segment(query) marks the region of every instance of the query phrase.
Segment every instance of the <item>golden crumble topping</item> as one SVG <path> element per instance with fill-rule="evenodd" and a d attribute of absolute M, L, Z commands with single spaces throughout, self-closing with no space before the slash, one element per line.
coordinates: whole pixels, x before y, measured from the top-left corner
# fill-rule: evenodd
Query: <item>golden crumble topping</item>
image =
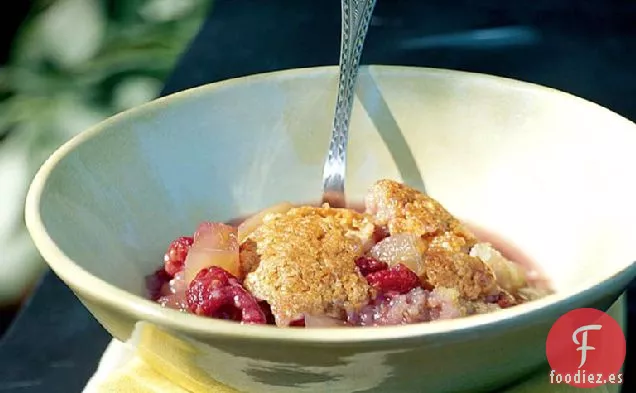
<path fill-rule="evenodd" d="M 269 303 L 278 325 L 286 325 L 304 315 L 325 315 L 341 318 L 345 311 L 358 308 L 368 303 L 371 294 L 369 285 L 359 272 L 354 261 L 364 253 L 366 243 L 371 242 L 375 227 L 369 216 L 346 209 L 303 206 L 291 209 L 285 213 L 267 215 L 260 226 L 247 238 L 242 249 L 242 266 L 246 273 L 244 285 L 256 297 Z"/>
<path fill-rule="evenodd" d="M 464 298 L 473 300 L 497 292 L 497 283 L 493 270 L 480 259 L 469 255 L 471 247 L 477 243 L 476 237 L 469 231 L 438 202 L 418 190 L 392 180 L 380 180 L 371 187 L 366 198 L 367 213 L 372 214 L 379 225 L 386 226 L 390 234 L 411 233 L 422 237 L 428 245 L 424 255 L 424 272 L 420 277 L 430 286 L 456 288 Z"/>
<path fill-rule="evenodd" d="M 409 233 L 425 237 L 446 232 L 452 232 L 466 239 L 470 246 L 476 242 L 475 236 L 466 229 L 461 222 L 452 216 L 440 203 L 423 193 L 409 186 L 390 180 L 380 180 L 369 189 L 365 201 L 367 213 L 373 215 L 378 225 L 386 226 L 390 234 Z"/>

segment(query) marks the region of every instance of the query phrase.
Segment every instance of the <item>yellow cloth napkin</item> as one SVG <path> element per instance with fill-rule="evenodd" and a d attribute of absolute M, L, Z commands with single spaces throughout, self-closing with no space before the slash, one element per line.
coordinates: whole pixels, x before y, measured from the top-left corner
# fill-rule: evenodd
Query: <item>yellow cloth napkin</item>
<path fill-rule="evenodd" d="M 212 380 L 198 372 L 190 364 L 186 355 L 191 349 L 187 344 L 167 335 L 160 330 L 147 325 L 141 327 L 136 333 L 130 343 L 123 343 L 117 340 L 111 342 L 104 353 L 95 374 L 84 389 L 83 393 L 241 393 L 234 389 Z M 554 385 L 549 383 L 549 369 L 547 365 L 545 369 L 522 383 L 501 393 L 576 393 L 582 390 L 566 385 Z M 625 328 L 626 303 L 623 295 L 608 312 Z M 590 393 L 620 393 L 620 385 L 606 385 L 600 387 L 586 390 Z M 153 346 L 153 351 L 148 350 L 149 346 Z M 161 357 L 156 355 L 162 351 Z M 165 376 L 169 373 L 170 377 Z"/>

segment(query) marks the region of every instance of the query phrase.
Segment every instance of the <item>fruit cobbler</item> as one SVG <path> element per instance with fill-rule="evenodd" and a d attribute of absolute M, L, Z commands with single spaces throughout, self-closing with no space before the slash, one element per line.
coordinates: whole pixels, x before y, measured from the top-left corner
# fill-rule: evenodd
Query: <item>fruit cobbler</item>
<path fill-rule="evenodd" d="M 406 324 L 454 318 L 493 311 L 526 302 L 547 295 L 550 290 L 533 284 L 522 266 L 507 259 L 488 243 L 480 242 L 476 236 L 432 198 L 408 186 L 389 180 L 380 180 L 371 187 L 366 197 L 363 212 L 348 209 L 280 204 L 251 217 L 237 225 L 209 222 L 201 223 L 192 237 L 180 237 L 171 243 L 165 255 L 163 267 L 147 279 L 150 296 L 164 306 L 212 318 L 232 320 L 247 324 L 274 324 L 281 327 L 373 326 Z"/>

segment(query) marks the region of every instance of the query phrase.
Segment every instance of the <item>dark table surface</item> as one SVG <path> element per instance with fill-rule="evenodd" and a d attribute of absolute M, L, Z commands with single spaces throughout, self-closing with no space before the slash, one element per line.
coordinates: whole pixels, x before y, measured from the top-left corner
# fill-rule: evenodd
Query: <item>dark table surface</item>
<path fill-rule="evenodd" d="M 487 73 L 539 83 L 567 91 L 602 104 L 631 119 L 636 120 L 636 18 L 636 2 L 629 0 L 539 0 L 532 2 L 497 0 L 461 0 L 450 2 L 439 0 L 379 0 L 362 63 L 413 65 L 447 68 Z M 249 74 L 289 68 L 337 64 L 339 45 L 339 0 L 216 0 L 211 14 L 165 84 L 163 95 L 206 83 Z M 45 276 L 0 344 L 0 392 L 39 393 L 79 393 L 94 370 L 110 338 L 73 295 L 50 271 Z M 634 288 L 629 290 L 628 347 L 624 392 L 635 391 L 632 371 L 636 361 L 636 293 Z"/>

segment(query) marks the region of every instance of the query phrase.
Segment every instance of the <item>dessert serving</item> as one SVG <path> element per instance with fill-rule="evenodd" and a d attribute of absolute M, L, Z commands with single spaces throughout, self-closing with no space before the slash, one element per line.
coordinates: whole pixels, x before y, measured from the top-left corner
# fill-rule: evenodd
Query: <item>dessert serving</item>
<path fill-rule="evenodd" d="M 361 80 L 352 122 L 352 149 L 348 158 L 346 188 L 349 211 L 308 206 L 321 200 L 320 173 L 324 166 L 324 152 L 333 118 L 334 86 L 339 76 L 335 67 L 290 70 L 198 87 L 118 115 L 71 140 L 48 159 L 32 182 L 24 216 L 34 243 L 45 260 L 110 334 L 122 341 L 149 337 L 137 334 L 142 326 L 165 333 L 144 348 L 170 372 L 190 376 L 193 384 L 209 389 L 210 377 L 243 392 L 299 390 L 309 393 L 362 391 L 421 392 L 493 391 L 508 386 L 544 366 L 546 335 L 558 316 L 578 307 L 606 310 L 636 276 L 636 188 L 627 180 L 636 165 L 636 128 L 633 123 L 591 102 L 541 86 L 486 75 L 408 67 L 370 66 Z M 387 246 L 413 232 L 417 258 L 403 251 L 399 261 L 419 278 L 411 289 L 388 285 L 395 259 L 378 245 Z M 523 273 L 524 284 L 509 279 L 509 264 L 498 264 L 491 247 L 514 263 L 512 272 Z M 423 195 L 397 183 L 381 179 L 394 179 L 428 192 L 443 204 L 443 210 Z M 361 256 L 374 257 L 381 272 L 360 271 Z M 155 302 L 150 301 L 143 279 L 161 266 L 161 270 L 151 281 Z M 299 207 L 283 204 L 245 221 L 246 216 L 286 200 Z M 178 236 L 187 236 L 170 249 L 167 272 L 163 254 Z M 468 241 L 459 254 L 450 251 L 458 245 L 443 238 Z M 348 243 L 335 254 L 328 250 L 343 237 Z M 533 301 L 548 292 L 540 278 L 547 278 L 554 293 Z M 355 256 L 345 266 L 337 262 L 347 253 Z M 301 245 L 287 247 L 271 234 Z M 495 348 L 496 364 L 485 358 Z M 203 220 L 221 222 L 197 226 Z"/>
<path fill-rule="evenodd" d="M 165 255 L 163 266 L 147 279 L 150 297 L 164 306 L 207 317 L 237 321 L 249 324 L 275 324 L 281 327 L 382 326 L 434 321 L 490 312 L 513 306 L 545 296 L 551 291 L 539 282 L 535 271 L 509 260 L 490 244 L 479 240 L 469 229 L 432 198 L 406 185 L 389 180 L 380 180 L 369 189 L 362 211 L 324 206 L 294 206 L 288 203 L 278 204 L 236 224 L 202 222 L 192 237 L 180 237 L 171 243 Z"/>

